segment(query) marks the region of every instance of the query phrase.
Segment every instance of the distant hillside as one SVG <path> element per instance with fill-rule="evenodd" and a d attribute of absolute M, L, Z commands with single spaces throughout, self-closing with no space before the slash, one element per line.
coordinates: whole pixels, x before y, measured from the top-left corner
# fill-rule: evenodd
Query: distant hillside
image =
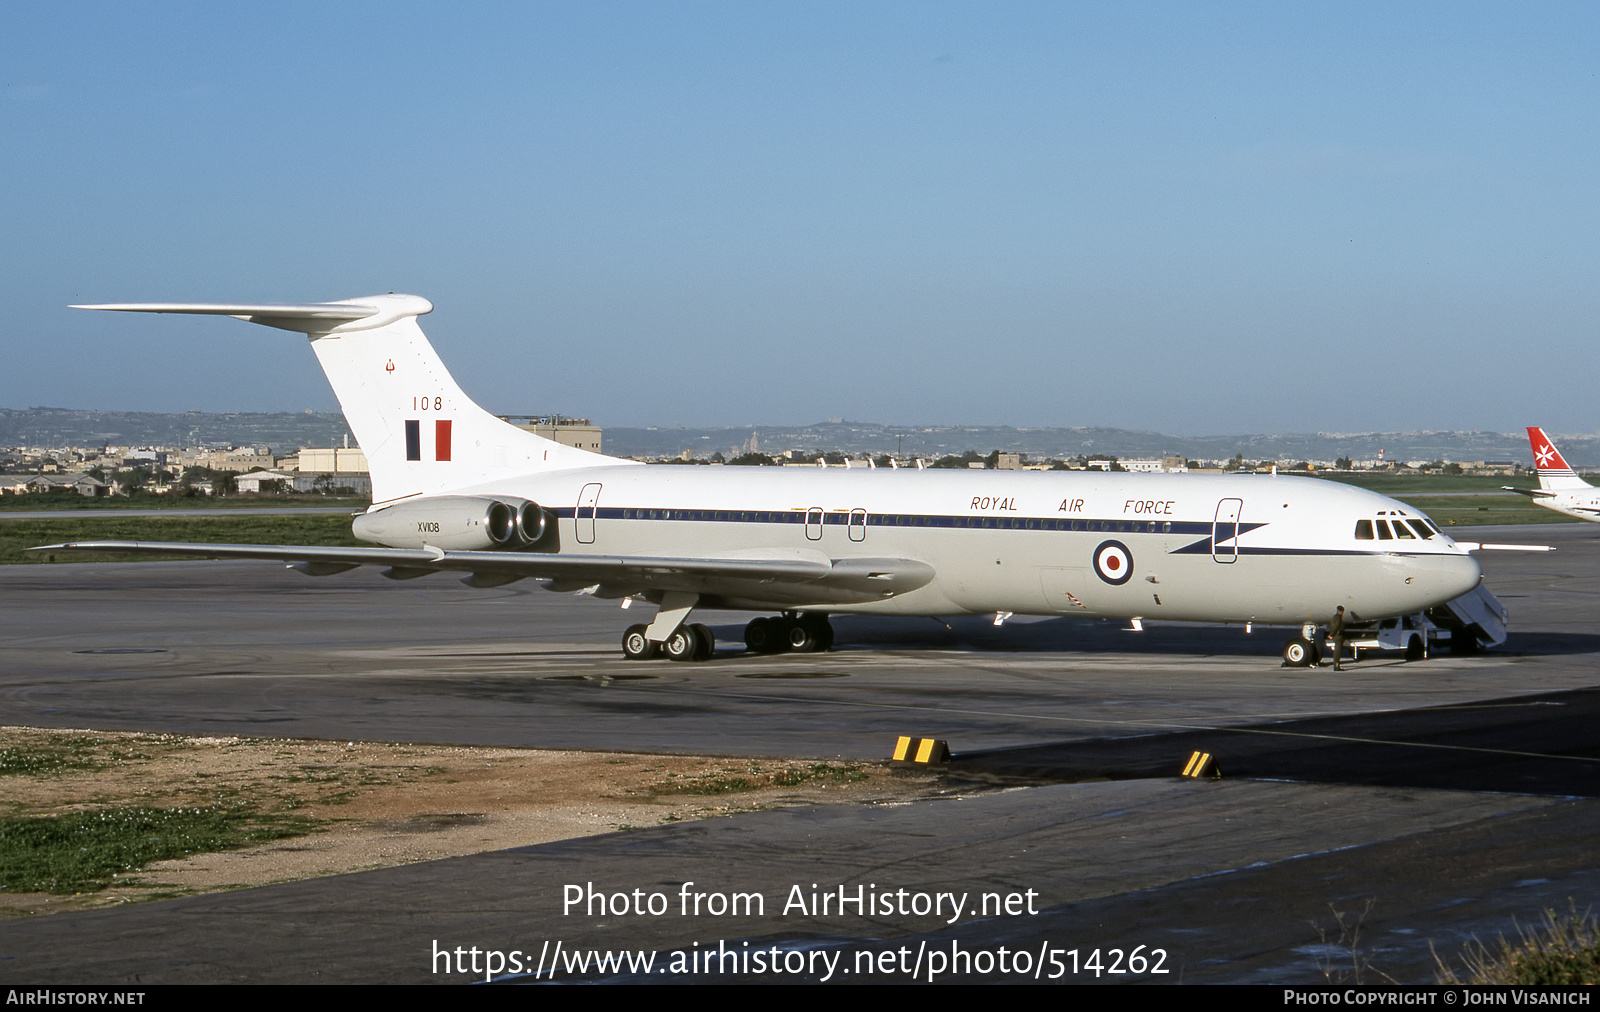
<path fill-rule="evenodd" d="M 837 421 L 801 426 L 678 428 L 604 428 L 604 449 L 611 454 L 636 457 L 674 456 L 686 449 L 703 458 L 719 451 L 728 457 L 749 449 L 752 433 L 760 450 L 774 454 L 790 448 L 857 453 L 895 453 L 928 458 L 974 450 L 984 454 L 997 449 L 1044 457 L 1103 454 L 1125 457 L 1155 457 L 1177 453 L 1189 458 L 1226 459 L 1240 452 L 1248 459 L 1371 459 L 1384 449 L 1389 459 L 1530 461 L 1528 444 L 1523 432 L 1449 431 L 1182 436 L 1100 427 L 1021 428 L 998 426 L 897 426 L 871 422 Z M 0 445 L 267 445 L 284 452 L 303 446 L 338 446 L 350 431 L 339 413 L 180 413 L 114 412 L 50 408 L 0 409 Z M 1600 467 L 1600 435 L 1553 434 L 1570 463 L 1579 467 Z"/>
<path fill-rule="evenodd" d="M 906 456 L 933 457 L 973 450 L 984 453 L 997 449 L 1043 457 L 1100 454 L 1144 458 L 1177 453 L 1189 458 L 1227 459 L 1240 452 L 1248 459 L 1334 460 L 1345 455 L 1357 460 L 1376 458 L 1380 449 L 1388 459 L 1529 461 L 1530 453 L 1524 432 L 1444 431 L 1373 433 L 1255 434 L 1208 436 L 1176 436 L 1152 432 L 1095 427 L 1046 428 L 893 426 L 861 422 L 830 422 L 798 427 L 762 426 L 703 428 L 605 428 L 605 450 L 622 456 L 667 456 L 688 449 L 699 457 L 749 450 L 752 433 L 763 453 L 801 447 L 855 453 L 894 453 L 898 442 Z M 1554 436 L 1573 466 L 1600 466 L 1600 435 Z"/>

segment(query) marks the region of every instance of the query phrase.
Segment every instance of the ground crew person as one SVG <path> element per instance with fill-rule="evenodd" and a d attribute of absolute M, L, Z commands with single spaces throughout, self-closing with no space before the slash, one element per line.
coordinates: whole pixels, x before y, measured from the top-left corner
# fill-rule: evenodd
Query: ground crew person
<path fill-rule="evenodd" d="M 1341 604 L 1337 608 L 1328 625 L 1328 636 L 1333 642 L 1333 667 L 1335 671 L 1342 670 L 1341 665 L 1342 653 L 1348 641 L 1345 626 L 1345 609 Z"/>

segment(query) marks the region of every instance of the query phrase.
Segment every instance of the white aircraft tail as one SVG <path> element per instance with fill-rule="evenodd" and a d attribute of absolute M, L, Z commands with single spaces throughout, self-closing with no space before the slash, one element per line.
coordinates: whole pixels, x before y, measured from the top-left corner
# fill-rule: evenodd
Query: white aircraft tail
<path fill-rule="evenodd" d="M 1541 489 L 1552 490 L 1586 489 L 1592 487 L 1572 470 L 1553 443 L 1539 427 L 1526 427 L 1532 449 L 1536 471 Z"/>
<path fill-rule="evenodd" d="M 632 463 L 556 443 L 521 429 L 483 410 L 462 392 L 419 327 L 417 319 L 434 308 L 428 300 L 412 295 L 391 294 L 326 303 L 299 305 L 190 304 L 172 303 L 91 305 L 72 308 L 167 313 L 223 315 L 307 335 L 369 465 L 375 505 L 413 496 L 440 494 L 503 478 L 545 470 Z"/>

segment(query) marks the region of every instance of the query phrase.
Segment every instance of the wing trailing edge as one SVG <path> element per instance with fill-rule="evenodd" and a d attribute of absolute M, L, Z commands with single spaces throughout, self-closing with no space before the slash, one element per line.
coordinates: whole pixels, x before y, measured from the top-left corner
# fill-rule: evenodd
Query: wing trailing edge
<path fill-rule="evenodd" d="M 898 596 L 928 584 L 936 572 L 920 560 L 900 558 L 793 558 L 626 556 L 584 556 L 498 551 L 447 551 L 432 547 L 414 549 L 119 541 L 79 541 L 31 548 L 32 552 L 94 552 L 281 561 L 309 575 L 330 575 L 360 566 L 381 566 L 409 578 L 436 572 L 461 572 L 487 586 L 523 578 L 552 580 L 554 590 L 601 586 L 610 597 L 671 590 L 742 599 L 771 595 L 793 603 L 852 604 Z"/>

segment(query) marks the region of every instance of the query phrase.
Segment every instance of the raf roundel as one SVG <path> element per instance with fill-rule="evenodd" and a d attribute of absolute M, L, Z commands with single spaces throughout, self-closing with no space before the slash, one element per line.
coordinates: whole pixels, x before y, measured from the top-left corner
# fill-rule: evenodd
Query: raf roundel
<path fill-rule="evenodd" d="M 1133 559 L 1127 547 L 1120 542 L 1112 540 L 1104 542 L 1097 547 L 1093 554 L 1093 561 L 1096 574 L 1106 583 L 1119 586 L 1128 582 L 1133 572 Z"/>

